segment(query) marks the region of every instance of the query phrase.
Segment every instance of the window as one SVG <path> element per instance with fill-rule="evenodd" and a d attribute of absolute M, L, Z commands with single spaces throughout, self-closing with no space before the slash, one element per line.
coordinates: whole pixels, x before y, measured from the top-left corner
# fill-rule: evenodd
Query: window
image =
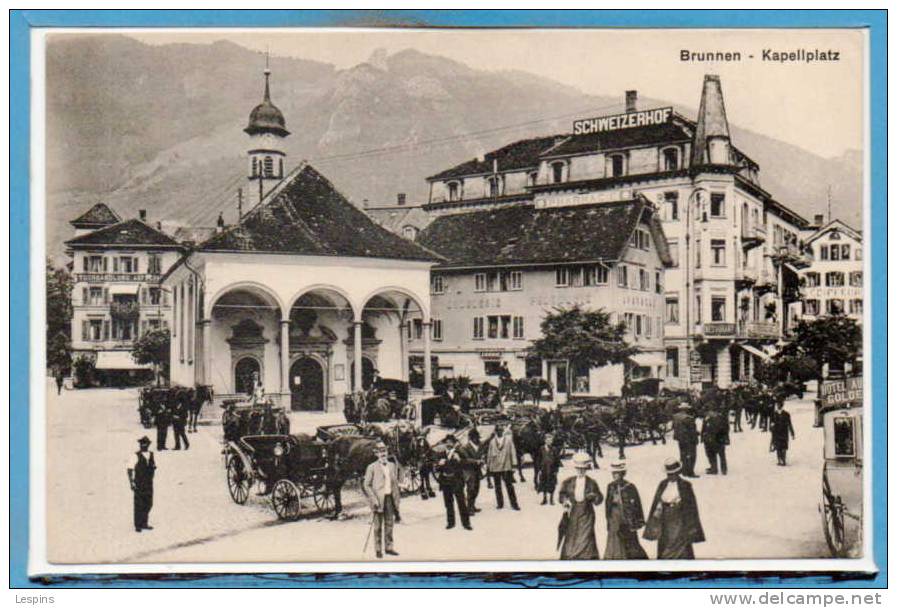
<path fill-rule="evenodd" d="M 499 338 L 506 339 L 510 337 L 511 325 L 511 315 L 491 315 L 487 317 L 487 337 L 491 339 L 495 339 Z"/>
<path fill-rule="evenodd" d="M 484 337 L 484 317 L 474 317 L 473 322 L 473 339 L 477 339 L 482 340 Z"/>
<path fill-rule="evenodd" d="M 630 239 L 630 246 L 644 250 L 650 250 L 650 235 L 646 230 L 638 228 L 634 231 Z"/>
<path fill-rule="evenodd" d="M 842 245 L 841 246 L 841 259 L 844 260 L 850 260 L 851 256 L 850 255 L 850 245 L 848 244 L 844 244 Z"/>
<path fill-rule="evenodd" d="M 675 267 L 679 266 L 679 247 L 677 241 L 668 241 L 668 246 L 670 257 L 672 261 L 672 266 Z"/>
<path fill-rule="evenodd" d="M 485 375 L 490 376 L 497 376 L 501 374 L 502 365 L 500 360 L 490 360 L 484 360 L 484 371 Z"/>
<path fill-rule="evenodd" d="M 672 377 L 679 377 L 679 352 L 678 348 L 666 348 L 666 354 L 667 376 Z"/>
<path fill-rule="evenodd" d="M 807 315 L 815 316 L 819 315 L 819 300 L 815 299 L 809 299 L 804 301 L 804 314 Z"/>
<path fill-rule="evenodd" d="M 648 315 L 644 315 L 644 321 L 643 321 L 645 337 L 650 339 L 652 336 L 652 324 L 651 319 Z"/>
<path fill-rule="evenodd" d="M 726 318 L 726 297 L 711 297 L 711 318 L 712 322 L 725 322 Z"/>
<path fill-rule="evenodd" d="M 569 269 L 566 267 L 557 267 L 556 270 L 556 287 L 565 287 L 569 286 Z"/>
<path fill-rule="evenodd" d="M 838 261 L 841 259 L 840 252 L 840 245 L 830 245 L 830 261 Z"/>
<path fill-rule="evenodd" d="M 852 457 L 856 455 L 855 442 L 854 418 L 845 416 L 834 417 L 833 423 L 834 445 L 834 455 L 840 457 Z"/>
<path fill-rule="evenodd" d="M 106 303 L 106 293 L 104 288 L 100 287 L 90 287 L 89 290 L 88 296 L 86 299 L 85 303 L 93 306 L 102 305 Z"/>
<path fill-rule="evenodd" d="M 611 177 L 619 177 L 625 175 L 625 157 L 621 154 L 614 154 L 609 157 L 610 165 L 610 171 Z"/>
<path fill-rule="evenodd" d="M 157 287 L 151 287 L 147 290 L 148 292 L 148 303 L 152 305 L 157 305 L 161 304 L 161 289 Z"/>
<path fill-rule="evenodd" d="M 635 335 L 638 337 L 643 335 L 643 315 L 638 314 L 634 315 L 635 325 Z"/>
<path fill-rule="evenodd" d="M 623 317 L 623 321 L 626 328 L 627 333 L 632 334 L 634 329 L 634 313 L 624 313 Z"/>
<path fill-rule="evenodd" d="M 128 321 L 115 319 L 112 324 L 112 339 L 124 341 L 131 340 L 134 338 L 135 329 L 133 321 L 127 320 Z"/>
<path fill-rule="evenodd" d="M 678 150 L 674 148 L 668 148 L 663 151 L 663 169 L 666 171 L 673 171 L 679 169 L 679 157 Z"/>
<path fill-rule="evenodd" d="M 844 313 L 844 301 L 841 299 L 831 299 L 826 301 L 827 309 L 827 313 L 831 315 L 839 315 Z"/>
<path fill-rule="evenodd" d="M 662 275 L 660 271 L 655 271 L 655 293 L 659 294 L 663 294 Z"/>
<path fill-rule="evenodd" d="M 431 294 L 438 295 L 444 293 L 445 287 L 444 281 L 444 277 L 440 275 L 435 275 L 431 277 Z"/>
<path fill-rule="evenodd" d="M 422 339 L 423 333 L 423 323 L 422 319 L 413 319 L 410 328 L 413 332 L 412 337 L 414 340 L 418 340 Z"/>
<path fill-rule="evenodd" d="M 458 182 L 451 182 L 447 184 L 448 197 L 449 201 L 455 201 L 459 200 L 460 196 L 460 186 Z"/>
<path fill-rule="evenodd" d="M 852 299 L 850 302 L 850 314 L 859 315 L 863 315 L 863 299 Z"/>
<path fill-rule="evenodd" d="M 272 157 L 266 156 L 264 159 L 264 169 L 265 177 L 274 177 L 274 166 Z"/>
<path fill-rule="evenodd" d="M 825 245 L 822 245 L 819 250 L 819 254 L 820 260 L 825 261 L 829 260 L 829 247 Z"/>
<path fill-rule="evenodd" d="M 678 200 L 679 196 L 678 192 L 673 191 L 664 193 L 664 207 L 665 219 L 669 221 L 678 220 L 679 218 Z"/>
<path fill-rule="evenodd" d="M 413 240 L 416 238 L 418 231 L 416 227 L 407 225 L 402 228 L 403 237 L 409 240 Z"/>
<path fill-rule="evenodd" d="M 431 336 L 434 341 L 441 341 L 443 338 L 443 329 L 442 320 L 433 318 L 431 321 Z"/>
<path fill-rule="evenodd" d="M 82 340 L 87 341 L 100 341 L 104 339 L 104 328 L 107 334 L 106 336 L 108 339 L 108 322 L 100 319 L 91 319 L 82 322 Z"/>
<path fill-rule="evenodd" d="M 97 273 L 105 272 L 107 267 L 106 257 L 98 255 L 91 255 L 83 258 L 83 268 L 84 272 Z"/>
<path fill-rule="evenodd" d="M 618 287 L 628 287 L 629 284 L 628 279 L 628 267 L 622 264 L 617 267 L 617 271 Z"/>
<path fill-rule="evenodd" d="M 594 285 L 606 285 L 609 281 L 609 271 L 608 267 L 602 265 L 598 265 L 593 268 L 594 274 Z"/>
<path fill-rule="evenodd" d="M 725 217 L 725 194 L 721 193 L 711 193 L 710 200 L 710 213 L 711 217 L 720 218 Z"/>
<path fill-rule="evenodd" d="M 845 283 L 844 282 L 844 272 L 827 272 L 826 275 L 826 287 L 843 287 Z"/>
<path fill-rule="evenodd" d="M 711 239 L 711 262 L 713 266 L 726 266 L 726 241 L 722 239 Z"/>
<path fill-rule="evenodd" d="M 556 162 L 551 165 L 552 183 L 560 183 L 564 181 L 564 163 L 560 162 Z"/>
<path fill-rule="evenodd" d="M 476 273 L 475 276 L 475 292 L 482 292 L 486 290 L 486 273 Z"/>
<path fill-rule="evenodd" d="M 161 257 L 157 254 L 148 254 L 148 268 L 147 272 L 150 274 L 155 275 L 161 274 Z"/>
<path fill-rule="evenodd" d="M 864 258 L 863 257 L 862 247 L 858 247 L 854 249 L 855 253 L 855 260 L 860 261 Z"/>
<path fill-rule="evenodd" d="M 522 271 L 510 271 L 510 290 L 522 290 Z"/>
<path fill-rule="evenodd" d="M 702 324 L 702 299 L 700 295 L 695 295 L 695 324 Z"/>
<path fill-rule="evenodd" d="M 701 239 L 695 239 L 695 268 L 701 268 L 701 254 L 702 244 Z"/>
<path fill-rule="evenodd" d="M 252 177 L 256 177 L 258 174 L 258 160 L 254 155 L 252 158 L 251 169 L 251 173 Z"/>
<path fill-rule="evenodd" d="M 513 339 L 524 339 L 524 318 L 521 316 L 513 316 Z"/>
<path fill-rule="evenodd" d="M 849 278 L 850 276 L 850 287 L 863 287 L 863 275 L 862 271 L 856 271 L 850 273 Z"/>
<path fill-rule="evenodd" d="M 639 286 L 642 291 L 650 291 L 650 284 L 649 275 L 647 271 L 643 269 L 639 269 Z"/>
<path fill-rule="evenodd" d="M 492 197 L 497 197 L 501 195 L 500 188 L 501 184 L 499 178 L 495 177 L 492 177 L 487 179 L 489 196 Z"/>
<path fill-rule="evenodd" d="M 805 274 L 805 287 L 818 287 L 820 284 L 820 276 L 818 272 L 809 272 Z"/>
<path fill-rule="evenodd" d="M 666 300 L 666 323 L 673 324 L 679 324 L 679 301 L 678 297 L 668 297 Z"/>
<path fill-rule="evenodd" d="M 504 315 L 500 317 L 500 336 L 502 339 L 506 339 L 510 337 L 511 323 L 511 315 Z"/>

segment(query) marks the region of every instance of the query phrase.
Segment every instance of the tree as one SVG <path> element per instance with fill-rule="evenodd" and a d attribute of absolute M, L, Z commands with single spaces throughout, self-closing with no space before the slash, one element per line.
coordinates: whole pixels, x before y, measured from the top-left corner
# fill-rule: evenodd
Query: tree
<path fill-rule="evenodd" d="M 820 383 L 823 378 L 823 367 L 827 364 L 831 367 L 842 367 L 846 362 L 855 367 L 862 348 L 862 329 L 854 319 L 839 314 L 822 317 L 812 320 L 801 320 L 793 330 L 792 339 L 779 353 L 778 360 L 786 363 L 789 358 L 811 358 L 815 363 L 815 377 Z"/>
<path fill-rule="evenodd" d="M 55 268 L 48 258 L 45 265 L 46 283 L 46 358 L 48 367 L 61 367 L 66 371 L 71 364 L 71 349 L 70 345 L 71 333 L 73 278 L 66 268 Z"/>
<path fill-rule="evenodd" d="M 170 333 L 168 329 L 154 329 L 145 333 L 138 339 L 133 342 L 131 356 L 138 364 L 149 364 L 153 366 L 156 384 L 160 384 L 162 372 L 166 375 L 170 357 Z"/>
<path fill-rule="evenodd" d="M 555 308 L 553 312 L 546 315 L 541 324 L 542 336 L 534 341 L 532 347 L 533 353 L 543 359 L 558 359 L 567 361 L 567 378 L 568 386 L 572 386 L 572 375 L 577 365 L 586 365 L 590 368 L 622 363 L 629 357 L 638 352 L 636 348 L 626 343 L 624 339 L 627 329 L 624 323 L 613 324 L 609 314 L 602 309 L 596 310 L 585 310 L 576 305 L 570 308 Z"/>

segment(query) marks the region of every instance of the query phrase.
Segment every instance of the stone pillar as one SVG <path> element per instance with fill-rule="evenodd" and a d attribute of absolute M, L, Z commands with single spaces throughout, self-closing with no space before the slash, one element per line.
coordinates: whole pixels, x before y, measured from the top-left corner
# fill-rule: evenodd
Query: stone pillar
<path fill-rule="evenodd" d="M 212 338 L 211 329 L 211 318 L 206 318 L 199 321 L 202 328 L 202 357 L 203 383 L 206 385 L 213 385 L 212 372 L 211 342 Z"/>
<path fill-rule="evenodd" d="M 409 378 L 408 361 L 408 351 L 406 339 L 408 325 L 405 321 L 399 324 L 399 339 L 400 363 L 400 379 L 408 383 Z"/>
<path fill-rule="evenodd" d="M 433 391 L 432 384 L 431 346 L 431 323 L 429 320 L 423 323 L 424 355 L 424 385 L 423 390 L 425 395 L 432 395 Z"/>
<path fill-rule="evenodd" d="M 718 388 L 725 389 L 731 385 L 731 353 L 728 345 L 723 345 L 717 353 L 717 384 Z"/>
<path fill-rule="evenodd" d="M 290 325 L 289 319 L 281 319 L 280 323 L 281 327 L 281 342 L 280 346 L 281 372 L 281 380 L 280 393 L 284 395 L 283 399 L 287 399 L 290 394 L 289 371 L 290 363 L 289 333 Z"/>
<path fill-rule="evenodd" d="M 353 373 L 355 391 L 359 391 L 363 390 L 362 359 L 362 321 L 355 321 L 354 324 L 354 375 Z"/>

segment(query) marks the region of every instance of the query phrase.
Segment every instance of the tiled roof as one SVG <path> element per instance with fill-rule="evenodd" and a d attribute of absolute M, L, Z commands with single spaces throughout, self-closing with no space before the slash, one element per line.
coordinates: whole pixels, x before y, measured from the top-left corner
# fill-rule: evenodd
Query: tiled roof
<path fill-rule="evenodd" d="M 438 217 L 419 236 L 417 242 L 445 256 L 449 260 L 442 268 L 607 260 L 614 261 L 619 259 L 646 206 L 644 199 L 546 209 L 536 209 L 533 205 L 524 204 L 484 211 Z M 665 241 L 659 225 L 651 227 L 656 239 Z"/>
<path fill-rule="evenodd" d="M 82 215 L 70 222 L 74 226 L 84 225 L 87 226 L 101 226 L 114 224 L 120 222 L 121 218 L 109 207 L 103 203 L 97 203 Z"/>
<path fill-rule="evenodd" d="M 67 241 L 66 245 L 74 247 L 95 246 L 149 246 L 165 248 L 179 247 L 178 242 L 162 232 L 146 224 L 138 219 L 132 219 L 105 227 Z"/>
<path fill-rule="evenodd" d="M 171 235 L 176 241 L 183 243 L 188 242 L 201 243 L 212 237 L 216 232 L 216 227 L 200 227 L 178 226 Z"/>
<path fill-rule="evenodd" d="M 419 230 L 424 229 L 431 219 L 429 215 L 420 206 L 410 207 L 397 207 L 384 208 L 365 209 L 365 213 L 374 221 L 385 228 L 393 232 L 398 233 L 406 226 L 412 226 Z"/>
<path fill-rule="evenodd" d="M 668 122 L 659 124 L 606 131 L 585 135 L 572 136 L 559 145 L 548 152 L 544 156 L 549 157 L 631 147 L 636 146 L 690 140 L 690 135 L 683 126 L 674 122 Z"/>
<path fill-rule="evenodd" d="M 438 256 L 378 225 L 342 196 L 329 181 L 308 164 L 302 164 L 269 194 L 263 203 L 249 212 L 240 223 L 214 236 L 198 248 L 204 251 L 234 251 L 288 253 L 306 255 L 363 257 L 431 261 L 440 261 Z"/>
<path fill-rule="evenodd" d="M 552 135 L 548 136 L 528 139 L 517 141 L 484 155 L 483 160 L 473 159 L 432 176 L 427 179 L 445 179 L 459 176 L 491 173 L 493 169 L 493 161 L 496 160 L 498 171 L 518 170 L 537 166 L 542 153 L 555 144 L 556 141 L 565 137 Z"/>

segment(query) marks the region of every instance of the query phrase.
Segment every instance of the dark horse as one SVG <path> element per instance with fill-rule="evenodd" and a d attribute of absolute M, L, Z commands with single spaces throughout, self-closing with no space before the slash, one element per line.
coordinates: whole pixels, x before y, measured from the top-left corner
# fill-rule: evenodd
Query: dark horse
<path fill-rule="evenodd" d="M 191 398 L 188 404 L 188 415 L 187 432 L 197 432 L 197 423 L 203 406 L 207 403 L 211 403 L 214 395 L 212 386 L 206 385 L 197 385 L 192 392 Z"/>

